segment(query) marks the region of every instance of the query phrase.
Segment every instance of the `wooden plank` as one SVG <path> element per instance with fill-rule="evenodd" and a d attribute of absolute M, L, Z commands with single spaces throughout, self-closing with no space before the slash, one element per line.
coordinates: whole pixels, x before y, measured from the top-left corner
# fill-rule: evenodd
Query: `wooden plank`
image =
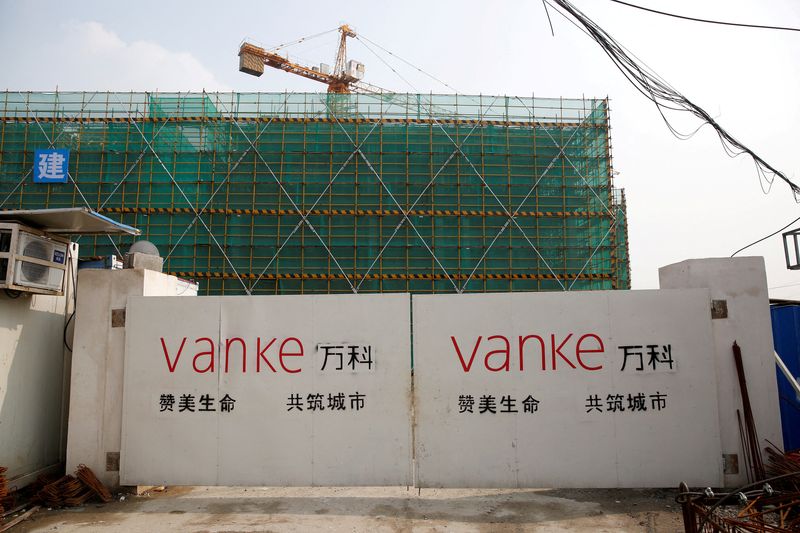
<path fill-rule="evenodd" d="M 39 510 L 41 506 L 35 506 L 21 515 L 8 522 L 4 524 L 0 525 L 0 533 L 4 532 L 8 530 L 12 527 L 27 519 Z"/>

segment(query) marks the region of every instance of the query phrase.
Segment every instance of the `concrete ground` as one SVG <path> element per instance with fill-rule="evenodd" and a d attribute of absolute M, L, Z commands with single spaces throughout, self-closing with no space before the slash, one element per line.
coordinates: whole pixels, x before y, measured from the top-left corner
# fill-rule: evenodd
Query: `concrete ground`
<path fill-rule="evenodd" d="M 680 508 L 674 501 L 674 491 L 658 490 L 575 490 L 422 489 L 421 494 L 411 488 L 267 488 L 171 487 L 160 492 L 152 491 L 141 496 L 127 495 L 124 500 L 103 505 L 91 504 L 78 508 L 61 510 L 42 510 L 12 529 L 12 533 L 33 532 L 179 531 L 196 532 L 305 532 L 320 531 L 343 532 L 521 532 L 525 531 L 630 532 L 683 532 Z"/>

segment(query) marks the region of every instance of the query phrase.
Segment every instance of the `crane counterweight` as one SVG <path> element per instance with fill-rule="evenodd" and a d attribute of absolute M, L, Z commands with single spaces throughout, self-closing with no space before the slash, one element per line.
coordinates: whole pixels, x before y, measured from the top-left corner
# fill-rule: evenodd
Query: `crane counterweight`
<path fill-rule="evenodd" d="M 248 43 L 243 43 L 240 48 L 239 53 L 239 71 L 256 76 L 261 76 L 264 71 L 264 58 L 265 51 L 264 49 Z"/>

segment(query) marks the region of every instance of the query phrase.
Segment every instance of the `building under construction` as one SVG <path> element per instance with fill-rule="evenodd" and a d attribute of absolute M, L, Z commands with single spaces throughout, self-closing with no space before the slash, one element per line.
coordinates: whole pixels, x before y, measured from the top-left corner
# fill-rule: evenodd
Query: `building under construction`
<path fill-rule="evenodd" d="M 410 291 L 414 293 L 621 289 L 630 288 L 624 192 L 613 187 L 607 100 L 411 94 L 256 93 L 0 93 L 0 209 L 87 206 L 142 230 L 143 237 L 156 245 L 165 260 L 164 271 L 199 281 L 202 294 L 270 294 Z M 68 148 L 68 184 L 33 184 L 34 149 Z M 79 238 L 82 257 L 120 255 L 133 243 L 130 237 Z"/>

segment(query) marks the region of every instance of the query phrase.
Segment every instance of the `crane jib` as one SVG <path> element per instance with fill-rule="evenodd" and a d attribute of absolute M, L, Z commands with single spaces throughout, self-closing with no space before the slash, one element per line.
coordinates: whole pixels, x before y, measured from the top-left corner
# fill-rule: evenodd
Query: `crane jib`
<path fill-rule="evenodd" d="M 307 67 L 292 61 L 288 58 L 258 46 L 246 42 L 241 45 L 238 54 L 240 59 L 239 70 L 250 75 L 261 76 L 264 71 L 264 65 L 323 83 L 328 84 L 328 92 L 335 93 L 367 92 L 372 93 L 386 92 L 377 87 L 361 83 L 365 71 L 363 63 L 356 61 L 347 61 L 346 44 L 347 37 L 356 38 L 356 32 L 346 24 L 338 28 L 341 35 L 333 70 L 331 74 L 329 65 L 322 63 L 318 66 Z"/>

